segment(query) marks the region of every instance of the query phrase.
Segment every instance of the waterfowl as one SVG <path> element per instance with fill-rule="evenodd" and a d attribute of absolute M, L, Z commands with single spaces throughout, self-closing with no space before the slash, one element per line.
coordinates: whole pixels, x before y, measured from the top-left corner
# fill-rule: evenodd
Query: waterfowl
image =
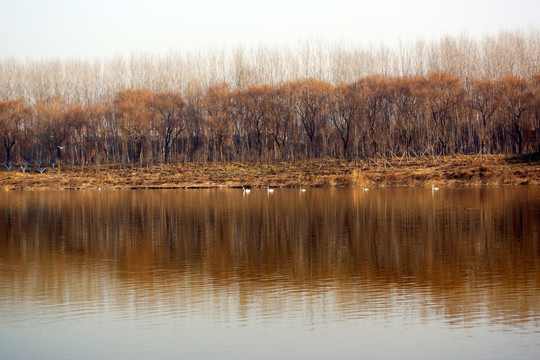
<path fill-rule="evenodd" d="M 306 189 L 304 188 L 300 188 L 300 192 L 306 192 Z"/>
<path fill-rule="evenodd" d="M 247 188 L 246 188 L 243 186 L 242 185 L 243 193 L 247 194 L 245 193 L 250 193 L 251 189 Z"/>
<path fill-rule="evenodd" d="M 439 188 L 434 186 L 433 184 L 431 190 L 432 188 L 432 192 L 433 191 L 439 190 Z"/>
<path fill-rule="evenodd" d="M 267 192 L 269 193 L 273 193 L 274 191 L 275 190 L 269 187 L 267 187 Z"/>

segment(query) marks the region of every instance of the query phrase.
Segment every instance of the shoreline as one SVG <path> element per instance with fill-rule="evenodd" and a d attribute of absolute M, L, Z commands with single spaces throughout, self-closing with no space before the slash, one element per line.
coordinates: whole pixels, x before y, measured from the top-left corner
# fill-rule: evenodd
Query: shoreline
<path fill-rule="evenodd" d="M 279 188 L 312 187 L 429 187 L 433 185 L 447 187 L 501 185 L 540 185 L 540 153 L 530 155 L 475 155 L 433 156 L 416 158 L 368 159 L 347 160 L 343 159 L 319 159 L 299 161 L 282 161 L 270 163 L 255 162 L 144 164 L 119 164 L 61 165 L 55 168 L 49 167 L 42 175 L 30 165 L 25 173 L 18 169 L 0 169 L 0 190 L 33 190 L 154 189 L 239 188 L 243 186 L 254 188 L 262 188 L 267 186 Z"/>

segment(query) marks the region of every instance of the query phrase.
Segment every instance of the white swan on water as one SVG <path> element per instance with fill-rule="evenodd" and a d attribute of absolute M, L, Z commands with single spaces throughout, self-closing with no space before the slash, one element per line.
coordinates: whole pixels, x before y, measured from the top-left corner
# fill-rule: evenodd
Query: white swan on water
<path fill-rule="evenodd" d="M 267 187 L 267 192 L 269 193 L 273 193 L 274 191 L 275 190 L 269 187 Z"/>

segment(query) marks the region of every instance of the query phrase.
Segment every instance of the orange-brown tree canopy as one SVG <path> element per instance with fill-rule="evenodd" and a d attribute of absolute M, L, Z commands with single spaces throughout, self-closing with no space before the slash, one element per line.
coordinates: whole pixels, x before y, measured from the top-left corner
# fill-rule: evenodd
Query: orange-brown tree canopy
<path fill-rule="evenodd" d="M 29 106 L 24 100 L 4 101 L 0 103 L 0 155 L 8 161 L 49 161 L 63 159 L 76 163 L 107 161 L 113 162 L 226 161 L 268 161 L 272 159 L 302 159 L 312 157 L 348 157 L 413 156 L 464 153 L 514 153 L 539 151 L 540 123 L 540 74 L 530 78 L 504 77 L 496 80 L 485 78 L 463 80 L 447 73 L 431 73 L 425 76 L 397 77 L 372 76 L 361 78 L 356 81 L 337 85 L 309 78 L 278 84 L 235 88 L 223 82 L 189 93 L 187 100 L 178 92 L 158 92 L 148 89 L 128 89 L 119 91 L 111 102 L 87 104 L 69 103 L 60 96 L 44 98 Z"/>

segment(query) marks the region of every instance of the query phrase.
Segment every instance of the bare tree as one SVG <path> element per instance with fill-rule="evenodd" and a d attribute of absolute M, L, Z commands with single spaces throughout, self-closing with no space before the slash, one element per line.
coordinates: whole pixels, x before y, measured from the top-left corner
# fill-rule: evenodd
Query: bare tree
<path fill-rule="evenodd" d="M 172 145 L 184 131 L 187 127 L 187 120 L 184 112 L 185 104 L 179 93 L 167 92 L 165 93 L 157 93 L 151 98 L 150 103 L 151 110 L 155 115 L 153 118 L 153 128 L 159 133 L 161 140 L 161 146 L 164 163 L 168 162 L 171 148 Z"/>
<path fill-rule="evenodd" d="M 0 138 L 5 151 L 6 163 L 10 163 L 12 156 L 12 151 L 14 147 L 21 135 L 24 121 L 29 117 L 30 113 L 29 109 L 25 101 L 21 99 L 17 100 L 7 101 L 0 102 Z"/>
<path fill-rule="evenodd" d="M 522 153 L 524 145 L 523 131 L 527 121 L 526 112 L 531 108 L 533 100 L 533 95 L 526 80 L 515 77 L 504 77 L 498 81 L 502 89 L 501 102 L 500 106 L 503 114 L 509 122 L 510 128 L 507 130 L 510 136 L 516 145 L 516 149 L 518 153 Z"/>

